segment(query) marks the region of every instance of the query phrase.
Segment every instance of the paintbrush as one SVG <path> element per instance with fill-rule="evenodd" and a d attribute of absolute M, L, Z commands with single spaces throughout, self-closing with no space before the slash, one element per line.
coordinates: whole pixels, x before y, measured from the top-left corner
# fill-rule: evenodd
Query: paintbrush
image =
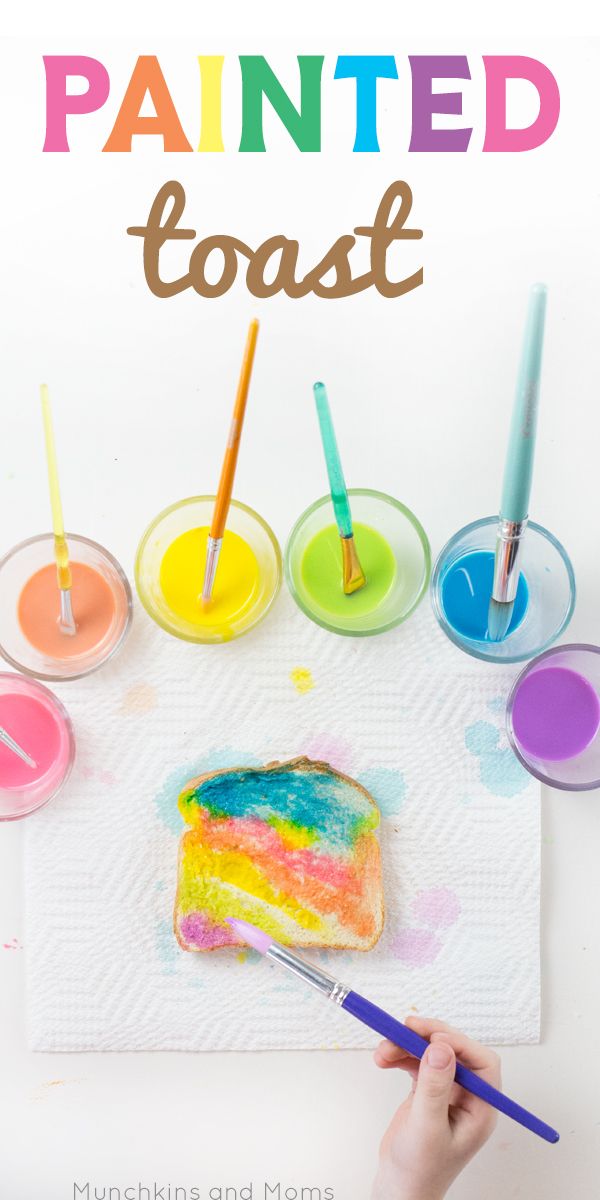
<path fill-rule="evenodd" d="M 50 494 L 57 576 L 60 598 L 59 628 L 63 633 L 73 636 L 77 631 L 72 605 L 72 580 L 67 543 L 65 537 L 62 508 L 59 485 L 57 463 L 48 387 L 44 384 L 40 388 Z"/>
<path fill-rule="evenodd" d="M 258 319 L 253 319 L 250 323 L 244 353 L 234 408 L 208 539 L 204 578 L 202 592 L 202 603 L 208 603 L 211 598 L 231 497 L 240 441 L 250 382 L 259 327 Z"/>
<path fill-rule="evenodd" d="M 531 289 L 522 353 L 510 430 L 496 543 L 493 587 L 488 616 L 488 639 L 494 642 L 502 641 L 509 630 L 519 580 L 523 541 L 527 525 L 536 435 L 539 392 L 547 292 L 546 285 L 539 283 Z"/>
<path fill-rule="evenodd" d="M 3 727 L 0 727 L 0 742 L 10 750 L 28 766 L 32 769 L 37 768 L 37 763 L 15 740 Z"/>
<path fill-rule="evenodd" d="M 417 1059 L 421 1059 L 430 1043 L 407 1026 L 297 954 L 273 940 L 269 935 L 242 919 L 226 918 L 238 937 L 271 961 L 281 966 L 314 988 L 325 998 L 334 1002 L 364 1024 L 406 1051 Z M 559 1133 L 488 1083 L 473 1071 L 457 1062 L 455 1080 L 460 1086 L 552 1144 L 559 1140 Z"/>
<path fill-rule="evenodd" d="M 321 382 L 316 382 L 313 388 L 322 441 L 326 462 L 335 517 L 341 541 L 343 574 L 343 589 L 345 594 L 350 595 L 364 586 L 366 582 L 366 577 L 360 563 L 354 539 L 351 511 L 325 385 Z"/>

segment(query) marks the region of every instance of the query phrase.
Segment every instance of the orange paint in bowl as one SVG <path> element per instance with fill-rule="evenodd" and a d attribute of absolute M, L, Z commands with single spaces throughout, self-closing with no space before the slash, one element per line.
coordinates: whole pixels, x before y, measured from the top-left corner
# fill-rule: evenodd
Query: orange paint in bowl
<path fill-rule="evenodd" d="M 48 657 L 59 659 L 89 653 L 103 642 L 115 621 L 116 605 L 114 594 L 108 583 L 96 569 L 81 562 L 71 562 L 72 588 L 72 601 L 77 630 L 73 636 L 66 635 L 59 629 L 60 601 L 55 564 L 51 563 L 35 572 L 23 587 L 18 604 L 18 619 L 23 634 L 35 648 Z"/>
<path fill-rule="evenodd" d="M 58 681 L 83 677 L 105 664 L 121 647 L 130 628 L 132 616 L 131 590 L 125 574 L 119 563 L 104 547 L 81 535 L 66 533 L 72 583 L 72 604 L 77 632 L 72 635 L 62 632 L 59 625 L 60 601 L 53 534 L 43 534 L 20 543 L 0 560 L 0 654 L 14 669 L 42 680 Z"/>

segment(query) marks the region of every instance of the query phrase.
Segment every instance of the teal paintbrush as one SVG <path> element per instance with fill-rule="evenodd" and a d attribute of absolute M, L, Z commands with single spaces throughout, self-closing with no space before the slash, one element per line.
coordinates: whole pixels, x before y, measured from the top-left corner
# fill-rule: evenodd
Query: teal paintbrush
<path fill-rule="evenodd" d="M 510 626 L 519 579 L 523 539 L 527 525 L 536 436 L 539 392 L 545 320 L 547 290 L 544 284 L 538 283 L 531 288 L 523 347 L 511 425 L 505 470 L 496 545 L 493 589 L 488 618 L 488 638 L 497 643 L 505 638 Z"/>
<path fill-rule="evenodd" d="M 313 388 L 326 462 L 335 517 L 341 541 L 343 574 L 343 589 L 345 594 L 349 595 L 363 587 L 366 582 L 366 577 L 360 563 L 355 545 L 349 500 L 340 459 L 325 385 L 321 382 L 316 382 Z"/>

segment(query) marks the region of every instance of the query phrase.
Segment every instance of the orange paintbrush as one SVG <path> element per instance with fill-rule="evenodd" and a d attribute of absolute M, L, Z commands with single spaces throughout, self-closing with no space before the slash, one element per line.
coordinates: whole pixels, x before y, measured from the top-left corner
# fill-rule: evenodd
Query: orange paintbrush
<path fill-rule="evenodd" d="M 208 540 L 202 599 L 204 603 L 210 601 L 230 503 L 241 435 L 259 327 L 258 319 L 253 319 L 249 327 L 231 425 L 219 482 Z"/>

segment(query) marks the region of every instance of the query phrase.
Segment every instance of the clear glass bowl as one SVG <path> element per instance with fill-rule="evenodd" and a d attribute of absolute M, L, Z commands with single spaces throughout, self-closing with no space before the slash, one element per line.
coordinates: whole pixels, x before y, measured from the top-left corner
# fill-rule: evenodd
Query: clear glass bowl
<path fill-rule="evenodd" d="M 60 701 L 46 687 L 34 680 L 18 674 L 5 672 L 0 674 L 0 695 L 3 700 L 8 697 L 24 697 L 32 700 L 42 707 L 51 718 L 57 730 L 57 746 L 56 753 L 43 772 L 34 772 L 30 782 L 27 777 L 27 770 L 22 771 L 20 780 L 7 786 L 2 780 L 2 772 L 0 768 L 0 820 L 15 820 L 29 815 L 47 803 L 57 795 L 70 775 L 75 756 L 75 742 L 70 718 Z M 32 755 L 35 748 L 32 743 L 24 744 L 26 739 L 21 737 L 21 748 Z M 7 754 L 6 748 L 2 747 L 2 753 Z"/>
<path fill-rule="evenodd" d="M 572 616 L 576 595 L 575 579 L 572 565 L 564 547 L 549 531 L 531 520 L 528 524 L 523 543 L 521 570 L 527 582 L 529 595 L 527 608 L 519 625 L 500 642 L 477 640 L 465 636 L 448 620 L 443 603 L 443 586 L 447 572 L 464 556 L 479 551 L 495 552 L 498 516 L 490 516 L 471 523 L 458 531 L 443 548 L 437 558 L 431 579 L 431 598 L 434 614 L 447 637 L 466 653 L 485 661 L 507 663 L 523 661 L 544 651 L 562 634 Z"/>
<path fill-rule="evenodd" d="M 396 576 L 390 588 L 379 604 L 368 613 L 353 614 L 350 596 L 347 614 L 337 614 L 322 606 L 306 588 L 302 575 L 303 558 L 310 541 L 323 529 L 336 524 L 330 495 L 322 497 L 304 511 L 291 531 L 284 554 L 285 577 L 292 596 L 300 608 L 312 621 L 330 631 L 347 636 L 368 636 L 382 633 L 398 625 L 410 616 L 421 600 L 428 586 L 431 564 L 429 541 L 419 521 L 409 509 L 391 496 L 374 490 L 353 488 L 348 490 L 354 525 L 363 524 L 377 531 L 388 543 L 396 561 Z"/>
<path fill-rule="evenodd" d="M 263 519 L 249 507 L 232 499 L 227 519 L 227 529 L 239 535 L 250 547 L 258 562 L 260 583 L 251 605 L 243 610 L 238 619 L 233 619 L 226 624 L 196 625 L 172 610 L 168 605 L 160 585 L 160 568 L 166 551 L 176 538 L 193 529 L 210 526 L 215 502 L 215 496 L 197 496 L 179 501 L 160 512 L 145 531 L 138 548 L 135 565 L 135 578 L 138 595 L 147 612 L 158 625 L 171 635 L 192 642 L 205 644 L 225 642 L 246 634 L 267 615 L 280 589 L 282 576 L 281 551 L 275 535 Z"/>
<path fill-rule="evenodd" d="M 591 790 L 600 787 L 600 729 L 581 753 L 567 759 L 548 761 L 534 755 L 521 745 L 513 725 L 513 715 L 516 698 L 524 681 L 533 675 L 550 667 L 563 668 L 576 672 L 586 680 L 600 698 L 600 647 L 594 645 L 574 643 L 552 648 L 534 659 L 521 672 L 514 683 L 507 701 L 506 720 L 507 734 L 515 755 L 528 772 L 540 781 L 558 789 L 570 791 Z"/>
<path fill-rule="evenodd" d="M 98 572 L 109 586 L 115 603 L 114 615 L 101 640 L 91 648 L 64 658 L 51 657 L 37 648 L 25 637 L 18 618 L 18 603 L 24 585 L 40 569 L 54 563 L 54 539 L 52 534 L 47 533 L 29 539 L 15 546 L 0 562 L 0 653 L 12 666 L 26 674 L 48 681 L 63 681 L 82 677 L 98 669 L 118 651 L 128 634 L 132 618 L 132 593 L 126 575 L 118 562 L 104 547 L 85 537 L 70 533 L 65 534 L 71 561 L 83 563 Z"/>

